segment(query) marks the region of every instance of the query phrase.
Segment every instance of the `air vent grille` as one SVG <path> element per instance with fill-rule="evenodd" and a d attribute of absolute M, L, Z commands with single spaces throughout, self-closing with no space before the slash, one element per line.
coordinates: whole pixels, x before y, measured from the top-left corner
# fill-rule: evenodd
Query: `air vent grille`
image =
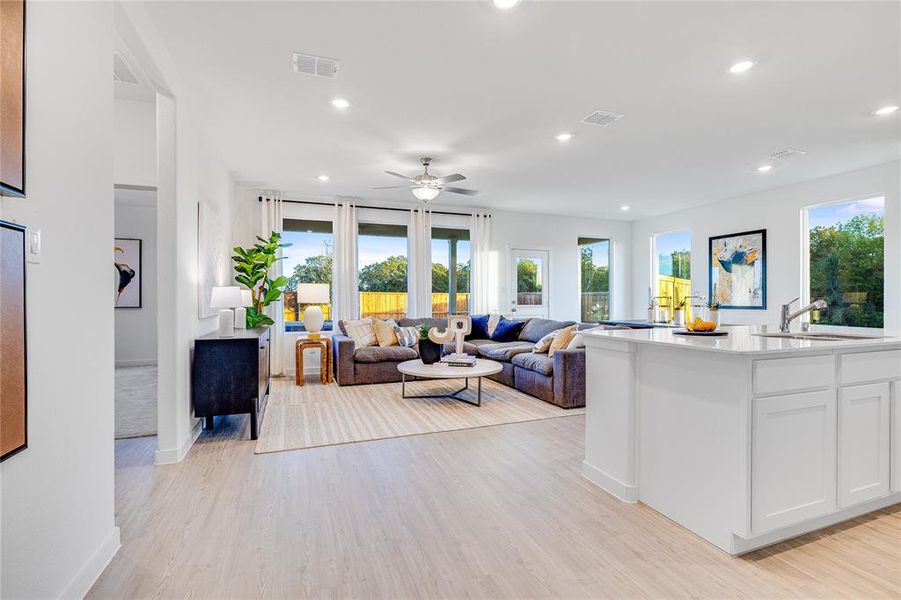
<path fill-rule="evenodd" d="M 295 72 L 321 77 L 332 78 L 336 76 L 339 68 L 339 61 L 335 59 L 302 53 L 293 53 L 293 67 Z"/>
<path fill-rule="evenodd" d="M 130 68 L 124 58 L 120 53 L 114 52 L 114 67 L 113 72 L 115 81 L 132 84 L 139 84 L 139 81 Z"/>
<path fill-rule="evenodd" d="M 597 110 L 582 119 L 581 122 L 586 124 L 603 127 L 606 127 L 615 122 L 621 119 L 625 115 L 609 111 Z"/>
<path fill-rule="evenodd" d="M 786 149 L 775 152 L 770 155 L 770 158 L 777 160 L 784 160 L 792 158 L 806 154 L 806 151 L 798 149 L 792 148 L 786 148 Z"/>

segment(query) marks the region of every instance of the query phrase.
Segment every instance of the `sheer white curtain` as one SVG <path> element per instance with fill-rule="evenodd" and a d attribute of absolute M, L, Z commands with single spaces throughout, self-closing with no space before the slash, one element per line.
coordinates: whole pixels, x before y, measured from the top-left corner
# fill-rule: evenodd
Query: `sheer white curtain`
<path fill-rule="evenodd" d="M 355 206 L 352 202 L 346 201 L 335 205 L 334 222 L 335 226 L 334 237 L 333 288 L 332 292 L 335 326 L 338 319 L 356 319 L 359 315 L 359 303 L 357 261 L 357 223 Z"/>
<path fill-rule="evenodd" d="M 284 320 L 283 299 L 280 299 L 267 306 L 266 312 L 275 323 L 270 330 L 271 357 L 270 368 L 273 375 L 284 375 L 284 355 L 286 344 L 284 329 Z M 261 205 L 261 226 L 260 237 L 267 239 L 272 231 L 281 233 L 283 229 L 282 219 L 283 205 L 280 193 L 274 193 L 270 196 L 264 196 Z M 282 275 L 282 260 L 277 260 L 269 275 L 273 279 Z M 282 252 L 279 248 L 278 257 L 282 257 Z"/>
<path fill-rule="evenodd" d="M 408 289 L 407 316 L 411 318 L 430 317 L 432 313 L 431 300 L 432 281 L 431 276 L 431 212 L 421 208 L 410 210 L 408 233 Z"/>
<path fill-rule="evenodd" d="M 490 215 L 480 213 L 472 214 L 470 225 L 471 265 L 471 306 L 472 314 L 486 314 L 496 308 L 492 292 L 490 254 L 491 232 Z"/>

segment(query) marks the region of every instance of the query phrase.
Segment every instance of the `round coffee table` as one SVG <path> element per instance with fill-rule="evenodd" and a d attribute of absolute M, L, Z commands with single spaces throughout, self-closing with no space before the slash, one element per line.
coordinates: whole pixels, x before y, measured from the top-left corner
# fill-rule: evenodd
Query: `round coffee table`
<path fill-rule="evenodd" d="M 470 367 L 451 366 L 445 363 L 437 362 L 431 365 L 426 365 L 419 359 L 402 362 L 398 365 L 398 369 L 402 375 L 402 398 L 428 398 L 447 397 L 476 406 L 481 406 L 481 399 L 482 377 L 502 372 L 502 365 L 497 362 L 485 359 L 477 359 L 475 365 Z M 406 376 L 411 376 L 424 379 L 464 379 L 464 386 L 458 390 L 449 393 L 426 395 L 407 395 L 405 390 Z M 477 378 L 477 397 L 475 401 L 457 395 L 469 389 L 469 378 Z"/>

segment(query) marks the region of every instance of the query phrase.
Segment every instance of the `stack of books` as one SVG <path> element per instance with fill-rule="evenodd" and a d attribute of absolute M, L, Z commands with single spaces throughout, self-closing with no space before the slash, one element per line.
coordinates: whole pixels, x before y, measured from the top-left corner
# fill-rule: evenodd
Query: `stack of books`
<path fill-rule="evenodd" d="M 441 362 L 449 366 L 466 367 L 473 367 L 476 363 L 476 357 L 474 356 L 464 354 L 462 355 L 453 354 L 442 357 Z"/>

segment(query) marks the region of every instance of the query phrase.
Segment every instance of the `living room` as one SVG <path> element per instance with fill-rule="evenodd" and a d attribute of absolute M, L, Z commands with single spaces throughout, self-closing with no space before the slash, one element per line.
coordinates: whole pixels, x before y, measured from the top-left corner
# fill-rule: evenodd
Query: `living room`
<path fill-rule="evenodd" d="M 200 597 L 898 597 L 901 593 L 901 131 L 901 7 L 898 2 L 545 2 L 533 0 L 442 2 L 76 2 L 3 0 L 3 338 L 0 596 L 13 598 Z"/>

